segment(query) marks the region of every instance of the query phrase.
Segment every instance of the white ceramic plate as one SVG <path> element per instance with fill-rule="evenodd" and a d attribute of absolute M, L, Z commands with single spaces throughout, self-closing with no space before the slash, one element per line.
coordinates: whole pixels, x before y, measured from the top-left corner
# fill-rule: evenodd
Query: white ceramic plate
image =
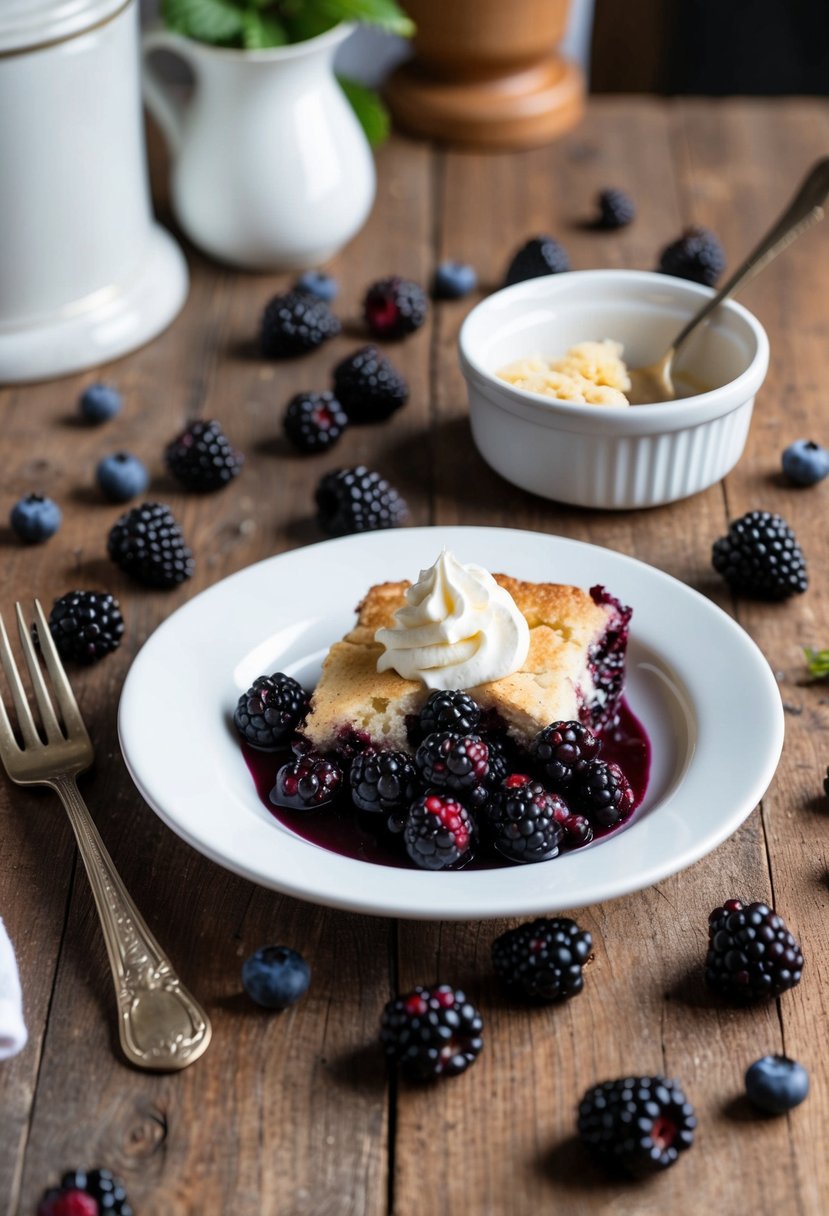
<path fill-rule="evenodd" d="M 321 543 L 268 559 L 220 582 L 180 608 L 147 640 L 128 674 L 119 709 L 119 733 L 126 764 L 143 797 L 178 835 L 217 863 L 260 884 L 322 904 L 362 912 L 425 919 L 467 919 L 571 910 L 639 890 L 693 863 L 732 834 L 761 798 L 775 771 L 783 741 L 783 712 L 777 685 L 768 664 L 749 636 L 710 601 L 666 574 L 617 552 L 558 537 L 516 530 L 454 527 L 380 532 Z M 529 580 L 570 583 L 586 587 L 599 583 L 634 608 L 628 658 L 627 699 L 652 739 L 652 768 L 647 795 L 628 825 L 608 838 L 545 863 L 488 870 L 435 873 L 388 867 L 341 856 L 299 838 L 274 819 L 259 800 L 230 720 L 238 697 L 257 675 L 283 669 L 311 688 L 329 645 L 352 627 L 355 606 L 373 582 L 416 577 L 446 545 L 462 560 Z"/>

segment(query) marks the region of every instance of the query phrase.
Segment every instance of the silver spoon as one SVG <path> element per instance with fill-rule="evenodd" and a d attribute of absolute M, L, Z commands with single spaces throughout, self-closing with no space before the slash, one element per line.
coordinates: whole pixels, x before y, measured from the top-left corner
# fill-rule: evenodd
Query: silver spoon
<path fill-rule="evenodd" d="M 643 405 L 674 400 L 677 396 L 673 378 L 673 364 L 677 353 L 696 328 L 725 300 L 736 294 L 737 290 L 758 274 L 800 235 L 824 217 L 824 204 L 829 193 L 829 156 L 817 162 L 809 172 L 787 208 L 768 232 L 722 287 L 690 320 L 680 331 L 667 351 L 659 360 L 642 368 L 630 369 L 631 389 L 628 395 L 631 405 Z"/>

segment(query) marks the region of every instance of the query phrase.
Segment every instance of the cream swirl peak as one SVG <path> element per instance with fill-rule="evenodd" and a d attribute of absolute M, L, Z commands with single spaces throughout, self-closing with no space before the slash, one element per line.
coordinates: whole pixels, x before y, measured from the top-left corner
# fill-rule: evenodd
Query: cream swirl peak
<path fill-rule="evenodd" d="M 375 640 L 385 648 L 377 662 L 378 673 L 392 669 L 405 679 L 422 681 L 430 690 L 467 689 L 496 680 L 519 670 L 529 650 L 529 627 L 513 599 L 486 570 L 474 564 L 464 565 L 444 549 L 432 567 L 421 572 L 418 581 L 406 591 L 406 604 L 395 612 L 394 627 L 377 629 Z"/>

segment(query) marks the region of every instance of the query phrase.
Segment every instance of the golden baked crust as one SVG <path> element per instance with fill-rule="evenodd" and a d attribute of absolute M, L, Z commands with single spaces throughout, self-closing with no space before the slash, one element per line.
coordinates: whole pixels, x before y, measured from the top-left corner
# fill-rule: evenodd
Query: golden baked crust
<path fill-rule="evenodd" d="M 497 709 L 512 736 L 526 746 L 539 729 L 552 721 L 576 719 L 595 691 L 588 663 L 591 650 L 606 631 L 611 611 L 606 604 L 596 604 L 588 592 L 574 586 L 527 582 L 496 573 L 495 580 L 510 593 L 531 628 L 528 656 L 518 672 L 467 691 L 485 709 Z M 405 581 L 373 585 L 357 609 L 357 623 L 342 641 L 330 647 L 303 732 L 319 750 L 330 750 L 349 728 L 366 732 L 375 744 L 398 748 L 407 748 L 406 716 L 417 713 L 429 695 L 423 683 L 403 679 L 395 671 L 377 672 L 376 665 L 383 648 L 373 640 L 377 628 L 390 626 L 410 584 Z"/>

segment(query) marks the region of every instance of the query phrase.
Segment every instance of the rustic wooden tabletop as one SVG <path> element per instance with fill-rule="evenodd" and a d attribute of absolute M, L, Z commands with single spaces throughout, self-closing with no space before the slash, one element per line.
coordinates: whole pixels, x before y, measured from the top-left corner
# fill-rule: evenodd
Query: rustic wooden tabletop
<path fill-rule="evenodd" d="M 485 466 L 471 443 L 454 339 L 470 301 L 437 305 L 426 328 L 391 353 L 412 386 L 411 403 L 387 425 L 354 427 L 330 454 L 305 460 L 285 449 L 280 416 L 291 393 L 327 384 L 330 366 L 360 340 L 355 327 L 307 359 L 275 365 L 257 356 L 255 339 L 261 308 L 285 279 L 235 274 L 189 250 L 193 284 L 186 310 L 161 339 L 101 372 L 0 393 L 3 512 L 22 494 L 44 488 L 64 505 L 64 527 L 48 545 L 25 549 L 2 527 L 3 609 L 34 592 L 46 601 L 73 588 L 109 588 L 121 598 L 128 626 L 121 650 L 73 680 L 99 756 L 84 791 L 125 883 L 214 1022 L 214 1041 L 205 1058 L 179 1076 L 140 1075 L 118 1058 L 112 986 L 102 936 L 65 816 L 51 796 L 0 785 L 0 910 L 18 950 L 31 1040 L 22 1055 L 0 1066 L 0 1207 L 6 1213 L 33 1213 L 40 1191 L 71 1166 L 107 1165 L 123 1178 L 138 1216 L 241 1216 L 589 1213 L 822 1213 L 829 1206 L 826 919 L 829 908 L 829 808 L 820 784 L 829 755 L 829 703 L 825 687 L 807 683 L 801 647 L 829 645 L 826 507 L 829 484 L 796 491 L 779 476 L 780 449 L 800 435 L 827 441 L 829 231 L 819 228 L 796 244 L 743 297 L 770 332 L 772 356 L 746 452 L 728 480 L 691 500 L 648 512 L 608 514 L 564 507 L 513 490 Z M 738 617 L 778 673 L 788 729 L 782 760 L 766 797 L 735 836 L 695 866 L 645 892 L 578 912 L 596 944 L 583 995 L 559 1008 L 511 1008 L 493 983 L 488 950 L 502 923 L 398 923 L 319 909 L 253 886 L 202 858 L 162 824 L 134 791 L 118 751 L 115 712 L 124 675 L 140 644 L 183 600 L 256 559 L 317 540 L 311 493 L 323 470 L 361 461 L 381 469 L 406 494 L 413 523 L 510 525 L 582 539 L 633 555 L 674 574 Z M 812 101 L 668 102 L 606 99 L 594 102 L 581 129 L 552 147 L 517 155 L 455 154 L 395 138 L 379 155 L 380 193 L 369 225 L 333 267 L 342 284 L 341 316 L 355 315 L 367 282 L 394 271 L 424 282 L 442 255 L 474 262 L 486 291 L 497 286 L 510 251 L 528 235 L 549 230 L 567 246 L 575 267 L 653 267 L 657 251 L 689 221 L 713 227 L 735 265 L 829 141 L 829 107 Z M 598 1079 L 661 1070 L 682 1079 L 699 1112 L 698 1142 L 676 1167 L 649 1184 L 621 1183 L 596 1171 L 574 1139 L 574 1104 Z M 464 985 L 486 1018 L 486 1050 L 466 1076 L 416 1089 L 389 1078 L 376 1045 L 378 1016 L 391 991 L 441 977 Z M 805 979 L 776 1003 L 735 1011 L 707 997 L 700 978 L 709 910 L 730 896 L 772 899 L 805 949 Z M 174 593 L 138 591 L 105 558 L 105 534 L 121 509 L 102 503 L 93 483 L 99 456 L 120 447 L 133 451 L 153 468 L 153 495 L 171 503 L 198 557 L 196 578 Z M 734 600 L 710 568 L 711 544 L 731 519 L 756 506 L 777 510 L 792 524 L 810 561 L 810 591 L 781 606 Z M 186 498 L 161 472 L 163 443 L 195 416 L 217 417 L 248 458 L 243 475 L 220 495 Z M 239 965 L 254 948 L 273 941 L 295 945 L 313 963 L 313 986 L 302 1003 L 280 1017 L 261 1012 L 240 992 Z M 743 1071 L 757 1056 L 785 1050 L 811 1070 L 812 1094 L 790 1117 L 757 1118 L 741 1099 Z M 638 203 L 637 222 L 621 233 L 600 235 L 581 226 L 597 190 L 608 183 L 629 188 Z M 118 384 L 127 403 L 121 417 L 100 429 L 77 424 L 74 405 L 81 387 L 98 376 Z M 164 209 L 163 164 L 154 156 L 158 196 Z"/>

